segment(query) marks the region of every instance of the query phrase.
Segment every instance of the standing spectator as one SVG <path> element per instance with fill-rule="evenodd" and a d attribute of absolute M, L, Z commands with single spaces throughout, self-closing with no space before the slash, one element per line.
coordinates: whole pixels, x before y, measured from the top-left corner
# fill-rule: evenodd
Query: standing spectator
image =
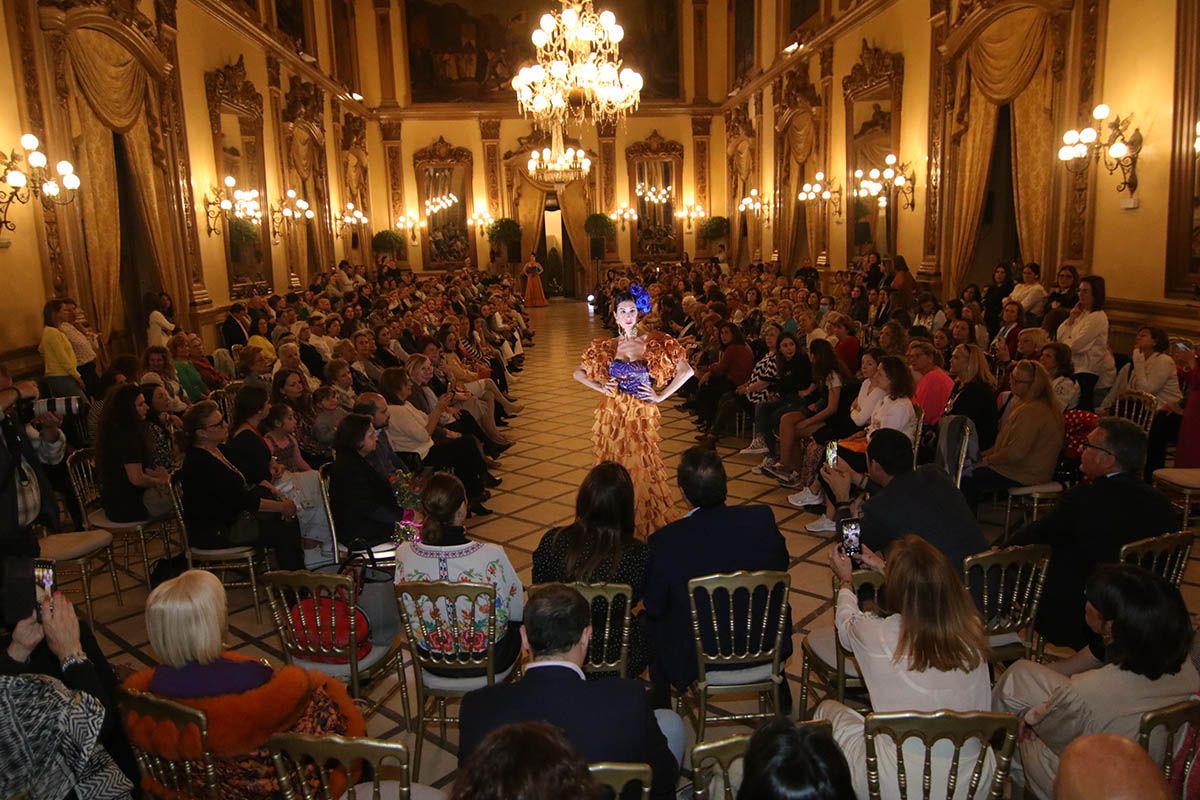
<path fill-rule="evenodd" d="M 1098 389 L 1112 386 L 1115 374 L 1114 360 L 1108 344 L 1109 322 L 1104 309 L 1106 297 L 1104 278 L 1089 274 L 1081 279 L 1078 289 L 1078 302 L 1057 330 L 1056 339 L 1072 348 L 1076 380 L 1080 387 L 1079 408 L 1089 412 L 1095 409 Z"/>
<path fill-rule="evenodd" d="M 1110 412 L 1123 391 L 1144 392 L 1155 396 L 1156 408 L 1150 430 L 1145 471 L 1146 479 L 1150 480 L 1154 470 L 1164 467 L 1167 446 L 1177 435 L 1180 422 L 1180 404 L 1183 399 L 1174 358 L 1169 354 L 1170 340 L 1163 328 L 1143 327 L 1137 331 L 1131 362 L 1121 370 L 1112 389 L 1101 405 L 1101 413 Z"/>
<path fill-rule="evenodd" d="M 57 298 L 46 303 L 43 308 L 43 318 L 44 326 L 38 350 L 44 360 L 44 382 L 50 397 L 87 396 L 78 369 L 75 351 L 66 335 L 60 328 L 65 316 L 66 300 Z"/>
<path fill-rule="evenodd" d="M 971 322 L 985 324 L 989 337 L 1000 328 L 1003 301 L 1011 294 L 1013 287 L 1009 264 L 1003 262 L 994 267 L 991 284 L 984 288 L 983 295 L 979 298 L 984 310 L 984 320 L 976 319 Z"/>
<path fill-rule="evenodd" d="M 222 341 L 225 347 L 231 349 L 235 346 L 245 346 L 251 334 L 251 317 L 244 303 L 236 302 L 230 305 L 228 314 L 221 324 Z"/>
<path fill-rule="evenodd" d="M 1047 293 L 1041 282 L 1041 266 L 1035 262 L 1031 262 L 1022 267 L 1022 281 L 1014 286 L 1010 295 L 1013 300 L 1021 305 L 1022 310 L 1029 325 L 1037 325 L 1044 314 L 1047 300 Z"/>
<path fill-rule="evenodd" d="M 97 389 L 99 378 L 97 363 L 97 351 L 99 347 L 99 338 L 78 314 L 76 302 L 70 298 L 63 298 L 63 307 L 59 327 L 70 343 L 75 353 L 77 369 L 87 394 L 94 399 L 98 396 Z"/>
<path fill-rule="evenodd" d="M 174 321 L 175 315 L 174 303 L 170 295 L 164 291 L 159 293 L 147 293 L 145 297 L 145 307 L 150 309 L 148 313 L 147 340 L 149 346 L 166 347 L 170 338 L 178 329 Z"/>

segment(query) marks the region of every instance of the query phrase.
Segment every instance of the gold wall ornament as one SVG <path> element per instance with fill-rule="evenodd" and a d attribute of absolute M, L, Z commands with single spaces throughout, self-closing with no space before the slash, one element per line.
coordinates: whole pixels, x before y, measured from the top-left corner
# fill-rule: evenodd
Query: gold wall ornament
<path fill-rule="evenodd" d="M 843 192 L 836 179 L 832 176 L 827 179 L 823 172 L 817 171 L 814 176 L 814 183 L 807 182 L 803 184 L 797 198 L 801 203 L 813 203 L 817 205 L 820 214 L 824 215 L 827 210 L 831 210 L 833 219 L 839 224 L 842 219 L 842 202 Z"/>
<path fill-rule="evenodd" d="M 1102 102 L 1092 110 L 1093 124 L 1077 129 L 1067 130 L 1062 137 L 1063 145 L 1059 148 L 1058 157 L 1072 173 L 1080 173 L 1089 169 L 1091 162 L 1102 163 L 1110 175 L 1121 171 L 1121 181 L 1117 186 L 1117 192 L 1128 191 L 1131 196 L 1136 193 L 1138 183 L 1136 167 L 1143 141 L 1140 129 L 1136 128 L 1129 134 L 1133 114 L 1122 117 L 1118 114 L 1110 120 L 1111 108 Z"/>
<path fill-rule="evenodd" d="M 34 134 L 26 133 L 20 139 L 21 153 L 14 148 L 6 158 L 0 153 L 0 180 L 4 181 L 0 189 L 0 230 L 15 231 L 15 225 L 8 217 L 10 208 L 14 203 L 25 204 L 37 198 L 46 207 L 71 203 L 75 198 L 81 182 L 72 163 L 65 160 L 58 161 L 51 170 L 49 157 L 40 149 L 41 143 Z"/>

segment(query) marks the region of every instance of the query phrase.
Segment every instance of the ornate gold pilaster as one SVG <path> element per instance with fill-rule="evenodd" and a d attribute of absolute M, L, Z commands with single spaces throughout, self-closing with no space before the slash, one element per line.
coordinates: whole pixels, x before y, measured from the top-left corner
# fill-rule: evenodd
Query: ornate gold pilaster
<path fill-rule="evenodd" d="M 504 215 L 503 199 L 501 189 L 501 177 L 499 143 L 501 120 L 497 119 L 480 119 L 479 122 L 484 154 L 485 181 L 488 201 L 488 210 L 493 218 L 498 218 Z"/>
<path fill-rule="evenodd" d="M 704 103 L 709 101 L 708 70 L 708 47 L 707 12 L 708 0 L 692 0 L 693 10 L 693 43 L 694 79 L 695 83 L 694 102 L 699 103 Z"/>
<path fill-rule="evenodd" d="M 616 125 L 610 122 L 597 125 L 599 141 L 600 166 L 598 179 L 600 184 L 601 207 L 597 212 L 609 214 L 616 210 L 615 188 L 616 184 Z M 617 237 L 605 238 L 606 258 L 615 258 L 617 254 Z"/>

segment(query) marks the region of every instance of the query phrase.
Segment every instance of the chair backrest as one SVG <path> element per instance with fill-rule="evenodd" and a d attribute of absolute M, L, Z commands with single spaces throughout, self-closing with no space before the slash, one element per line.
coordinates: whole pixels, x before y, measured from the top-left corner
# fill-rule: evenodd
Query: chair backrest
<path fill-rule="evenodd" d="M 191 559 L 190 554 L 191 550 L 185 523 L 183 499 L 183 493 L 179 471 L 177 470 L 172 472 L 168 485 L 174 514 L 175 523 L 178 527 L 188 560 L 190 569 Z"/>
<path fill-rule="evenodd" d="M 1152 424 L 1159 403 L 1153 394 L 1140 391 L 1125 391 L 1118 395 L 1113 410 L 1114 416 L 1129 420 L 1140 427 L 1148 433 Z"/>
<path fill-rule="evenodd" d="M 348 639 L 345 645 L 338 646 L 335 634 L 335 607 L 340 601 L 352 609 L 356 608 L 357 594 L 353 576 L 303 571 L 273 571 L 265 574 L 262 579 L 266 588 L 276 629 L 280 638 L 285 660 L 316 661 L 347 660 L 351 671 L 351 685 L 356 687 L 358 679 L 358 644 L 366 632 L 357 629 L 357 613 L 348 613 Z"/>
<path fill-rule="evenodd" d="M 153 695 L 119 688 L 117 692 L 117 707 L 144 780 L 148 780 L 179 797 L 215 800 L 220 797 L 214 759 L 208 744 L 207 717 L 202 711 Z M 168 758 L 161 753 L 144 750 L 137 743 L 150 738 L 160 739 L 149 730 L 168 723 L 173 725 L 178 733 L 178 740 L 163 744 L 178 751 L 179 759 Z"/>
<path fill-rule="evenodd" d="M 609 788 L 617 800 L 621 798 L 627 785 L 636 782 L 642 786 L 640 796 L 644 800 L 649 800 L 652 780 L 652 770 L 648 764 L 635 763 L 600 762 L 589 765 L 589 771 L 594 781 L 600 786 Z"/>
<path fill-rule="evenodd" d="M 407 800 L 411 795 L 409 771 L 410 759 L 406 746 L 402 742 L 362 738 L 353 738 L 327 734 L 319 736 L 281 732 L 270 737 L 265 745 L 272 755 L 284 800 L 368 800 L 382 796 Z M 368 771 L 361 768 L 369 765 L 371 790 L 356 791 L 353 781 L 354 774 L 361 772 L 365 784 Z M 381 784 L 394 782 L 396 792 L 381 790 Z"/>
<path fill-rule="evenodd" d="M 734 800 L 734 794 L 730 774 L 734 763 L 745 756 L 751 737 L 747 735 L 739 735 L 711 742 L 700 742 L 693 747 L 691 763 L 694 775 L 692 800 L 709 800 L 711 783 L 718 773 L 721 778 L 722 800 Z M 832 736 L 832 724 L 825 720 L 809 720 L 796 723 L 798 727 L 821 729 Z"/>
<path fill-rule="evenodd" d="M 67 458 L 67 466 L 69 478 L 74 492 L 85 512 L 100 504 L 100 490 L 98 481 L 96 477 L 96 463 L 94 451 L 90 448 L 81 448 L 71 453 Z"/>
<path fill-rule="evenodd" d="M 1189 530 L 1160 535 L 1129 543 L 1123 546 L 1119 552 L 1119 561 L 1143 567 L 1167 579 L 1175 586 L 1179 586 L 1188 563 L 1195 533 Z"/>
<path fill-rule="evenodd" d="M 403 627 L 414 662 L 423 668 L 432 668 L 443 671 L 485 668 L 489 685 L 493 682 L 495 673 L 494 644 L 496 638 L 495 587 L 484 583 L 441 581 L 399 583 L 394 587 Z"/>
<path fill-rule="evenodd" d="M 772 661 L 772 676 L 779 674 L 781 645 L 785 634 L 791 635 L 786 626 L 790 577 L 785 571 L 740 571 L 729 574 L 716 574 L 688 580 L 688 596 L 699 669 L 699 679 L 704 682 L 707 668 L 717 666 L 724 668 L 741 664 L 749 665 Z"/>
<path fill-rule="evenodd" d="M 963 562 L 964 582 L 980 607 L 988 636 L 1015 634 L 1020 636 L 1024 645 L 1026 659 L 1032 654 L 1035 621 L 1040 603 L 1051 553 L 1049 545 L 1020 546 L 996 548 L 969 556 Z"/>
<path fill-rule="evenodd" d="M 924 420 L 924 409 L 913 399 L 913 403 L 915 414 L 915 424 L 914 437 L 912 441 L 913 451 L 913 462 L 914 468 L 917 464 L 918 454 L 923 432 Z"/>
<path fill-rule="evenodd" d="M 973 428 L 971 420 L 963 415 L 944 415 L 938 423 L 939 432 L 935 463 L 945 471 L 954 482 L 956 486 L 960 486 L 962 473 L 967 455 Z"/>
<path fill-rule="evenodd" d="M 1160 763 L 1168 783 L 1172 782 L 1176 754 L 1180 747 L 1178 740 L 1181 733 L 1186 736 L 1189 726 L 1200 734 L 1200 699 L 1189 699 L 1142 715 L 1139 729 L 1138 742 L 1149 753 L 1154 754 L 1151 748 L 1151 741 L 1159 729 L 1163 729 L 1163 736 Z M 1200 751 L 1200 735 L 1191 740 L 1182 742 L 1190 747 L 1186 753 L 1180 753 L 1184 759 L 1184 772 L 1182 784 L 1185 788 Z"/>
<path fill-rule="evenodd" d="M 953 746 L 953 756 L 949 763 L 945 784 L 947 800 L 956 796 L 959 764 L 963 746 L 972 740 L 980 741 L 981 746 L 972 771 L 966 797 L 974 798 L 981 782 L 989 748 L 995 753 L 995 767 L 987 797 L 991 800 L 1001 800 L 1007 780 L 1018 727 L 1017 719 L 1013 714 L 986 712 L 956 712 L 943 710 L 935 712 L 871 713 L 866 718 L 864 731 L 869 798 L 877 800 L 881 797 L 881 779 L 876 744 L 877 736 L 889 736 L 897 747 L 897 780 L 900 797 L 907 798 L 909 778 L 902 747 L 910 738 L 920 741 L 924 746 L 922 775 L 916 777 L 922 787 L 924 800 L 930 800 L 933 777 L 932 749 L 935 743 L 948 740 Z M 1001 742 L 998 748 L 993 745 L 999 738 Z"/>
<path fill-rule="evenodd" d="M 579 592 L 588 602 L 592 610 L 592 637 L 586 662 L 583 666 L 584 672 L 598 674 L 614 673 L 625 679 L 627 672 L 631 626 L 632 588 L 629 584 L 573 582 L 562 584 Z M 530 587 L 530 593 L 550 583 Z"/>
<path fill-rule="evenodd" d="M 340 558 L 337 533 L 330 498 L 330 471 L 333 463 L 327 463 L 320 466 L 318 471 L 322 502 L 332 538 L 332 549 L 335 559 Z"/>

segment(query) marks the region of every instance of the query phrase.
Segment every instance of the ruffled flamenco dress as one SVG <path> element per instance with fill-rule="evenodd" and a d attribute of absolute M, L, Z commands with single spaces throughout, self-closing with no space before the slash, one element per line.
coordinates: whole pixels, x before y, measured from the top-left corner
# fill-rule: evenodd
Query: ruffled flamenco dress
<path fill-rule="evenodd" d="M 635 490 L 636 535 L 643 540 L 657 530 L 680 516 L 677 491 L 670 481 L 660 453 L 660 411 L 657 404 L 643 401 L 637 395 L 645 385 L 664 386 L 674 377 L 676 363 L 685 358 L 685 352 L 675 339 L 660 333 L 651 333 L 647 337 L 643 359 L 633 362 L 616 359 L 616 339 L 595 339 L 581 358 L 588 379 L 603 385 L 615 378 L 619 392 L 613 396 L 604 396 L 596 410 L 592 438 L 597 463 L 604 461 L 620 463 L 629 471 Z"/>
<path fill-rule="evenodd" d="M 541 269 L 531 265 L 525 268 L 526 282 L 524 297 L 526 307 L 547 307 L 548 303 L 544 291 L 540 275 Z"/>

